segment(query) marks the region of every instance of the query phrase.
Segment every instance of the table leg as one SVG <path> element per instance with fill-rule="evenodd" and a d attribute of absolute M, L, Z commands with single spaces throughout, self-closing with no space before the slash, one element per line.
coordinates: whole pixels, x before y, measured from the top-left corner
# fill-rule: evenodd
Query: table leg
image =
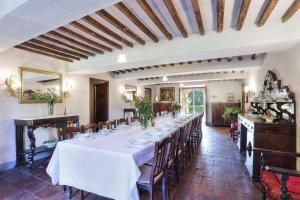
<path fill-rule="evenodd" d="M 72 187 L 70 186 L 64 186 L 66 187 L 65 194 L 65 198 L 66 200 L 70 200 L 72 197 Z"/>
<path fill-rule="evenodd" d="M 16 166 L 18 166 L 24 163 L 25 161 L 24 143 L 23 133 L 24 131 L 24 127 L 22 126 L 17 125 L 16 128 Z"/>
<path fill-rule="evenodd" d="M 36 147 L 35 141 L 36 141 L 34 133 L 35 128 L 31 126 L 29 126 L 28 129 L 28 135 L 30 142 L 30 152 L 28 156 L 29 162 L 29 168 L 32 169 L 34 160 L 34 158 Z"/>

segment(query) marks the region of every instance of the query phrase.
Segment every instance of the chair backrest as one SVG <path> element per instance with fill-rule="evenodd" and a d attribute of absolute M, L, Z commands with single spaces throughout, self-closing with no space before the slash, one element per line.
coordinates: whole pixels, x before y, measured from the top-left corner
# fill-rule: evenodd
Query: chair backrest
<path fill-rule="evenodd" d="M 171 134 L 171 143 L 170 152 L 169 161 L 175 158 L 176 157 L 177 149 L 179 145 L 178 145 L 180 141 L 179 142 L 180 136 L 180 130 L 179 128 Z"/>
<path fill-rule="evenodd" d="M 198 119 L 197 128 L 201 130 L 202 128 L 202 122 L 204 114 L 204 112 L 203 112 L 199 115 Z"/>
<path fill-rule="evenodd" d="M 82 128 L 80 128 L 69 126 L 71 127 L 67 127 L 63 129 L 61 137 L 63 137 L 58 139 L 63 140 L 69 139 L 74 137 L 73 136 L 77 133 L 81 133 L 82 132 Z"/>
<path fill-rule="evenodd" d="M 169 159 L 171 144 L 171 139 L 172 138 L 168 137 L 159 142 L 156 142 L 155 145 L 154 162 L 151 174 L 151 184 L 156 183 L 162 176 L 167 165 Z"/>
<path fill-rule="evenodd" d="M 128 118 L 122 118 L 117 120 L 117 125 L 125 124 L 128 125 L 129 121 L 128 123 Z"/>
<path fill-rule="evenodd" d="M 103 123 L 100 123 L 101 129 L 106 127 L 108 129 L 112 129 L 116 127 L 116 121 L 111 121 L 109 120 Z"/>
<path fill-rule="evenodd" d="M 131 117 L 131 122 L 140 121 L 140 118 L 137 116 L 133 116 L 135 117 Z"/>
<path fill-rule="evenodd" d="M 91 123 L 90 124 L 83 126 L 82 130 L 83 128 L 82 132 L 86 132 L 88 130 L 92 130 L 93 132 L 94 133 L 98 131 L 99 129 L 99 124 Z"/>

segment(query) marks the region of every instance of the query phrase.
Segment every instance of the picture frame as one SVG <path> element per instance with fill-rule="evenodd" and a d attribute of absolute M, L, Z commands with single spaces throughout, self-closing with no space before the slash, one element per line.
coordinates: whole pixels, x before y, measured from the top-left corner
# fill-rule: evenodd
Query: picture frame
<path fill-rule="evenodd" d="M 234 93 L 226 93 L 226 102 L 234 102 L 235 100 Z"/>
<path fill-rule="evenodd" d="M 163 87 L 161 88 L 160 89 L 160 100 L 163 101 L 175 101 L 175 88 L 173 87 Z"/>

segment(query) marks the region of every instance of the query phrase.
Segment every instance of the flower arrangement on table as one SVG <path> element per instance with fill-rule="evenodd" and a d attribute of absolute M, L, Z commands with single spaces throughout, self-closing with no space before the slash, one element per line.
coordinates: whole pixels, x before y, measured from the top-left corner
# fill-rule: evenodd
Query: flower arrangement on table
<path fill-rule="evenodd" d="M 171 108 L 173 117 L 175 118 L 177 114 L 178 114 L 181 108 L 181 105 L 178 103 L 172 103 Z"/>
<path fill-rule="evenodd" d="M 55 104 L 58 100 L 59 96 L 55 88 L 47 88 L 47 91 L 45 92 L 40 91 L 42 90 L 36 90 L 32 95 L 32 99 L 35 100 L 39 100 L 44 102 L 47 103 L 48 107 L 48 113 L 49 115 L 53 115 L 54 111 L 54 106 Z"/>
<path fill-rule="evenodd" d="M 153 116 L 152 107 L 152 100 L 149 98 L 144 98 L 136 96 L 134 99 L 134 103 L 137 109 L 140 116 L 140 120 L 141 124 L 144 128 L 147 128 L 148 124 L 148 120 Z"/>

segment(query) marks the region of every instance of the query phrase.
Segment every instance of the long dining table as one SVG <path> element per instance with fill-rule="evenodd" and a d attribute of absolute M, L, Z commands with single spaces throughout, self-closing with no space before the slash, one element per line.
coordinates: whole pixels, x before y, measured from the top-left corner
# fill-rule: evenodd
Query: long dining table
<path fill-rule="evenodd" d="M 71 139 L 58 142 L 47 168 L 47 174 L 51 177 L 53 185 L 63 185 L 69 188 L 72 187 L 106 197 L 118 200 L 138 200 L 139 196 L 136 183 L 141 174 L 139 167 L 153 158 L 154 154 L 154 142 L 162 139 L 168 136 L 178 128 L 184 125 L 194 117 L 187 116 L 174 119 L 169 116 L 156 119 L 156 126 L 144 129 L 139 124 L 132 124 L 125 128 L 124 127 L 113 130 L 107 135 L 95 134 L 89 138 L 79 139 Z M 145 140 L 149 141 L 142 145 L 136 145 L 133 141 Z M 162 132 L 156 137 L 151 137 L 157 132 Z M 68 191 L 67 198 L 70 198 L 70 194 Z"/>

